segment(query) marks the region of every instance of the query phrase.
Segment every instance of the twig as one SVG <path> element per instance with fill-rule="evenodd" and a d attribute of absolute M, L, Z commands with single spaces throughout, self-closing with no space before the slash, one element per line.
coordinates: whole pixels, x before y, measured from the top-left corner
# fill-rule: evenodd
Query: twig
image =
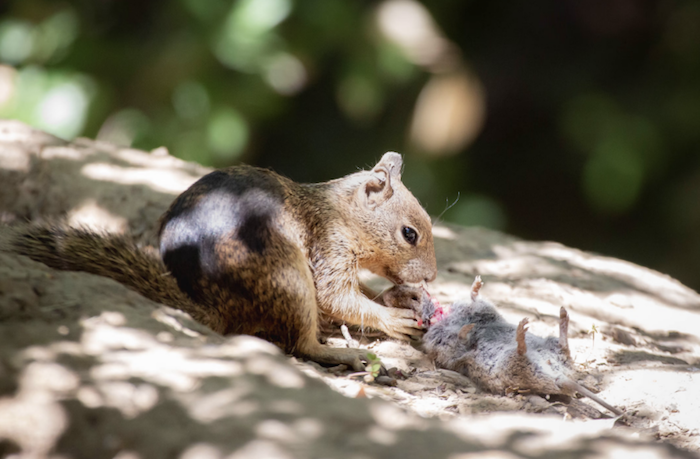
<path fill-rule="evenodd" d="M 340 327 L 341 332 L 344 339 L 346 340 L 348 347 L 352 348 L 356 348 L 359 347 L 359 342 L 353 339 L 349 332 L 348 327 L 344 324 L 343 323 Z"/>

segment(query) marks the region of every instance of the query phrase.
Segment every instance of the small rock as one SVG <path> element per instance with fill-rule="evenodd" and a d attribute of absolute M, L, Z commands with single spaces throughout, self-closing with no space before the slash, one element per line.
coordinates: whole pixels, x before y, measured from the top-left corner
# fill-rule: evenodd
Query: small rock
<path fill-rule="evenodd" d="M 426 390 L 433 390 L 437 385 L 422 383 L 424 382 L 420 382 L 413 380 L 407 380 L 405 381 L 397 381 L 398 387 L 404 391 L 408 393 L 414 394 Z"/>
<path fill-rule="evenodd" d="M 645 404 L 641 404 L 627 411 L 632 415 L 636 417 L 649 419 L 653 421 L 658 421 L 660 418 L 662 413 L 655 409 Z"/>
<path fill-rule="evenodd" d="M 330 373 L 335 375 L 339 375 L 343 374 L 348 371 L 348 366 L 344 364 L 339 365 L 327 368 L 326 367 L 326 371 Z"/>
<path fill-rule="evenodd" d="M 394 367 L 387 369 L 387 375 L 392 378 L 395 379 L 400 379 L 404 380 L 408 377 L 401 370 L 395 367 Z"/>
<path fill-rule="evenodd" d="M 667 352 L 671 354 L 676 354 L 686 352 L 689 350 L 680 345 L 673 345 L 655 344 L 655 347 L 660 350 L 664 352 Z"/>
<path fill-rule="evenodd" d="M 535 412 L 541 412 L 546 410 L 551 407 L 551 403 L 545 400 L 539 395 L 531 395 L 526 397 L 527 402 L 529 406 L 529 409 Z"/>
<path fill-rule="evenodd" d="M 395 387 L 398 385 L 397 380 L 391 377 L 387 376 L 378 376 L 375 380 L 376 383 L 381 385 Z"/>
<path fill-rule="evenodd" d="M 637 345 L 636 341 L 632 335 L 628 332 L 620 328 L 614 328 L 611 333 L 613 339 L 617 342 L 624 345 L 636 346 Z"/>

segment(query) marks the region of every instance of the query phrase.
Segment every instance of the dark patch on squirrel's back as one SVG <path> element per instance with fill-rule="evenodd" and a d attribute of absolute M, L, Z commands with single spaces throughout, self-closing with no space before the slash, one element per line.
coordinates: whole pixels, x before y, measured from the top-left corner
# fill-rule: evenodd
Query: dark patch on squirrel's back
<path fill-rule="evenodd" d="M 272 230 L 271 226 L 272 222 L 272 212 L 261 212 L 257 209 L 251 209 L 249 214 L 242 221 L 237 233 L 238 238 L 243 242 L 248 250 L 261 255 L 267 248 Z"/>
<path fill-rule="evenodd" d="M 237 167 L 214 171 L 201 178 L 175 200 L 167 211 L 161 218 L 159 236 L 169 221 L 183 214 L 191 211 L 201 199 L 209 197 L 213 192 L 229 195 L 232 201 L 248 192 L 256 189 L 264 191 L 267 195 L 278 199 L 280 203 L 284 200 L 285 189 L 280 183 L 280 177 L 267 170 L 246 166 L 237 166 Z"/>
<path fill-rule="evenodd" d="M 284 205 L 285 189 L 278 177 L 265 170 L 245 166 L 213 172 L 203 177 L 177 198 L 161 220 L 160 236 L 161 242 L 160 247 L 163 261 L 176 279 L 181 289 L 197 301 L 200 297 L 202 279 L 214 279 L 223 272 L 222 261 L 224 246 L 234 240 L 240 241 L 249 253 L 261 255 L 268 249 L 275 230 L 273 223 Z"/>
<path fill-rule="evenodd" d="M 197 280 L 202 278 L 202 274 L 200 256 L 200 251 L 197 245 L 191 244 L 181 246 L 163 253 L 163 261 L 175 278 L 180 289 L 190 296 L 193 300 L 198 301 L 201 299 L 194 288 L 193 280 Z"/>

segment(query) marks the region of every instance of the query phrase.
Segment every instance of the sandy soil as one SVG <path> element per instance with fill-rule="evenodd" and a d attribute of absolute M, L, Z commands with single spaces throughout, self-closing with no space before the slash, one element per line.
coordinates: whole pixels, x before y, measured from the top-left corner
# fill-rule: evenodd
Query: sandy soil
<path fill-rule="evenodd" d="M 667 276 L 623 261 L 586 253 L 551 242 L 530 242 L 483 229 L 436 225 L 434 230 L 439 277 L 429 288 L 444 306 L 468 295 L 472 280 L 478 273 L 486 283 L 482 292 L 512 324 L 528 316 L 532 333 L 543 336 L 556 334 L 559 307 L 566 307 L 571 318 L 570 344 L 579 380 L 626 414 L 614 421 L 608 412 L 587 399 L 568 400 L 521 394 L 500 396 L 482 393 L 465 376 L 436 368 L 423 354 L 406 344 L 359 335 L 362 345 L 371 348 L 388 367 L 401 370 L 394 386 L 365 383 L 361 378 L 303 362 L 295 364 L 300 370 L 350 398 L 380 399 L 450 427 L 455 420 L 472 427 L 488 428 L 490 422 L 506 423 L 526 412 L 545 422 L 553 417 L 621 431 L 675 445 L 686 451 L 700 452 L 700 295 Z M 89 452 L 83 416 L 109 416 L 110 428 L 134 433 L 134 423 L 122 423 L 124 400 L 137 401 L 155 391 L 158 402 L 141 416 L 146 427 L 156 432 L 163 424 L 163 437 L 179 445 L 194 441 L 177 436 L 195 429 L 202 438 L 227 439 L 228 428 L 201 430 L 201 403 L 236 412 L 240 407 L 234 400 L 209 400 L 206 392 L 182 395 L 174 382 L 198 380 L 204 388 L 220 386 L 227 377 L 234 391 L 237 378 L 226 373 L 197 376 L 197 358 L 211 359 L 213 369 L 238 367 L 213 361 L 212 349 L 224 349 L 226 341 L 195 325 L 183 325 L 181 312 L 167 312 L 115 283 L 76 273 L 56 273 L 25 260 L 7 259 L 6 268 L 0 263 L 0 327 L 5 348 L 0 356 L 0 393 L 3 403 L 21 405 L 22 388 L 44 389 L 25 377 L 41 362 L 56 370 L 49 357 L 58 355 L 71 375 L 68 386 L 44 388 L 69 411 L 61 411 L 57 401 L 36 412 L 44 420 L 55 414 L 57 424 L 73 422 L 66 437 Z M 0 223 L 63 217 L 73 224 L 97 227 L 110 231 L 129 231 L 151 244 L 157 219 L 177 194 L 208 170 L 174 159 L 162 151 L 140 152 L 82 139 L 71 145 L 20 124 L 0 121 Z M 186 369 L 179 365 L 132 375 L 94 372 L 106 358 L 133 359 L 132 368 L 138 368 L 140 348 L 126 349 L 117 340 L 94 349 L 87 338 L 96 336 L 91 329 L 106 321 L 115 336 L 146 343 L 159 352 L 181 352 L 199 356 L 187 361 Z M 389 458 L 386 438 L 377 433 L 371 450 Z M 93 388 L 117 395 L 96 406 Z M 146 391 L 134 399 L 122 391 L 126 387 Z M 423 437 L 415 433 L 401 437 L 404 445 Z M 360 408 L 335 401 L 344 414 Z M 367 276 L 374 288 L 386 286 L 381 280 Z M 329 338 L 330 345 L 347 346 L 342 338 Z M 114 312 L 126 322 L 115 325 L 110 322 Z M 171 414 L 163 420 L 158 413 L 165 405 Z M 107 444 L 90 439 L 97 452 Z M 0 440 L 0 456 L 11 449 Z M 504 444 L 502 451 L 516 451 L 515 445 Z M 176 347 L 192 340 L 191 349 Z M 8 428 L 14 429 L 16 422 L 8 418 Z M 532 425 L 532 416 L 519 427 Z"/>
<path fill-rule="evenodd" d="M 437 368 L 426 356 L 406 343 L 355 336 L 367 347 L 372 349 L 388 367 L 398 368 L 401 376 L 396 378 L 397 387 L 368 385 L 359 377 L 351 378 L 327 375 L 327 371 L 316 368 L 330 386 L 349 396 L 363 395 L 381 397 L 426 417 L 445 419 L 471 416 L 475 414 L 514 411 L 558 415 L 565 419 L 589 420 L 614 418 L 615 428 L 628 429 L 690 451 L 700 452 L 700 306 L 692 301 L 694 292 L 686 291 L 670 279 L 647 270 L 620 261 L 585 255 L 582 260 L 595 258 L 618 271 L 626 267 L 642 283 L 659 275 L 668 295 L 673 298 L 675 289 L 688 294 L 686 307 L 675 308 L 653 303 L 650 299 L 609 290 L 601 300 L 599 292 L 607 290 L 604 285 L 596 284 L 595 277 L 589 277 L 584 289 L 556 279 L 517 279 L 486 275 L 482 295 L 496 305 L 504 316 L 514 324 L 524 317 L 530 318 L 530 331 L 541 336 L 558 336 L 557 317 L 554 312 L 560 304 L 568 308 L 571 319 L 569 340 L 578 380 L 605 400 L 626 412 L 619 418 L 594 402 L 584 398 L 572 400 L 564 397 L 517 394 L 506 396 L 493 395 L 477 389 L 467 377 L 451 371 Z M 468 298 L 472 276 L 448 266 L 431 289 L 444 306 L 459 298 Z M 381 280 L 368 274 L 367 278 L 376 289 L 388 285 Z M 347 347 L 347 342 L 341 338 L 330 338 L 331 345 Z M 437 233 L 460 231 L 456 228 L 439 227 Z M 531 271 L 538 271 L 537 263 L 528 265 Z M 438 248 L 447 241 L 437 239 Z"/>

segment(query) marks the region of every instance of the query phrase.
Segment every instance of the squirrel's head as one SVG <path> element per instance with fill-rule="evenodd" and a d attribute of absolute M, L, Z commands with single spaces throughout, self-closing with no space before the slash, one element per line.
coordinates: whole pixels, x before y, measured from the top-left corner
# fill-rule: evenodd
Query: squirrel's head
<path fill-rule="evenodd" d="M 401 182 L 402 158 L 398 153 L 387 152 L 372 170 L 354 174 L 356 188 L 353 196 L 355 216 L 361 224 L 363 248 L 360 266 L 388 279 L 396 284 L 409 283 L 429 282 L 435 279 L 437 271 L 433 240 L 431 219 L 415 197 Z"/>

